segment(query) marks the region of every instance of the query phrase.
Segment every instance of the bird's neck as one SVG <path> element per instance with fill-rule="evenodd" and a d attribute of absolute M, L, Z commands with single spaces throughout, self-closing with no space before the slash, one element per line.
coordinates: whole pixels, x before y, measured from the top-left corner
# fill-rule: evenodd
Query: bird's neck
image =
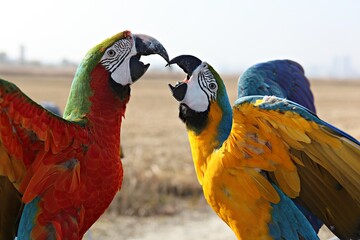
<path fill-rule="evenodd" d="M 85 62 L 80 65 L 75 75 L 71 88 L 68 100 L 64 113 L 64 119 L 71 121 L 76 122 L 82 125 L 85 125 L 89 123 L 94 124 L 103 124 L 114 121 L 121 121 L 121 117 L 125 114 L 126 105 L 129 99 L 130 93 L 130 86 L 114 86 L 118 84 L 110 79 L 109 74 L 102 65 L 90 66 Z M 118 124 L 112 126 L 116 127 Z"/>
<path fill-rule="evenodd" d="M 195 167 L 199 182 L 202 184 L 202 180 L 205 173 L 210 160 L 213 153 L 216 149 L 220 148 L 222 144 L 227 138 L 230 132 L 232 123 L 232 112 L 230 104 L 226 95 L 226 99 L 222 102 L 216 102 L 212 103 L 208 113 L 208 117 L 206 125 L 199 133 L 193 130 L 188 130 L 188 135 L 191 148 L 192 155 Z"/>
<path fill-rule="evenodd" d="M 90 111 L 90 107 L 91 103 L 90 103 L 89 99 L 93 92 L 90 85 L 91 73 L 95 66 L 91 60 L 90 62 L 91 57 L 87 58 L 85 58 L 79 65 L 75 74 L 71 87 L 70 92 L 64 112 L 63 117 L 67 120 L 75 122 L 84 123 L 86 122 L 85 115 Z"/>
<path fill-rule="evenodd" d="M 100 65 L 98 65 L 91 74 L 91 87 L 93 94 L 89 97 L 90 107 L 89 111 L 85 115 L 89 125 L 90 126 L 95 129 L 99 129 L 100 132 L 106 135 L 113 135 L 113 132 L 120 133 L 120 128 L 122 119 L 125 115 L 126 105 L 128 103 L 130 95 L 130 86 L 122 86 L 114 82 L 109 76 L 108 72 Z M 110 130 L 106 133 L 106 129 Z"/>

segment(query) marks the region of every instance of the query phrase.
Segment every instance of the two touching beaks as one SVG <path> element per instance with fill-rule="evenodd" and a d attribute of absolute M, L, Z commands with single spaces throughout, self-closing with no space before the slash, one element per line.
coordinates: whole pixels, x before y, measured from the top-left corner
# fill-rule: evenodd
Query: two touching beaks
<path fill-rule="evenodd" d="M 141 34 L 134 34 L 135 39 L 136 49 L 138 53 L 135 57 L 131 59 L 131 76 L 134 82 L 140 78 L 147 70 L 150 64 L 143 64 L 140 60 L 141 55 L 147 56 L 145 55 L 157 54 L 164 58 L 167 63 L 166 67 L 176 63 L 186 74 L 187 74 L 189 78 L 197 67 L 203 62 L 196 57 L 191 55 L 181 55 L 169 60 L 168 54 L 166 50 L 160 42 L 154 38 L 147 35 Z M 187 89 L 187 85 L 183 82 L 178 82 L 175 86 L 169 85 L 172 94 L 177 101 L 182 101 L 185 95 Z"/>

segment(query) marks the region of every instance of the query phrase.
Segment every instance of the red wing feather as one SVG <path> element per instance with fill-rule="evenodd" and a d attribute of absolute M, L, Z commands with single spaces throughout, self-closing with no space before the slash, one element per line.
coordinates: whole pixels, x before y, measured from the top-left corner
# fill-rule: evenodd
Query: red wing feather
<path fill-rule="evenodd" d="M 0 174 L 7 176 L 11 175 L 9 171 L 13 171 L 13 168 L 21 168 L 22 174 L 15 179 L 9 179 L 13 182 L 17 182 L 15 185 L 17 189 L 21 183 L 21 179 L 25 174 L 26 171 L 33 162 L 37 154 L 41 150 L 46 152 L 51 151 L 54 155 L 69 146 L 72 142 L 72 135 L 68 132 L 73 130 L 74 125 L 51 113 L 33 101 L 18 89 L 14 84 L 0 80 L 0 141 L 3 146 L 0 151 L 5 151 L 9 157 L 5 163 L 3 158 L 0 161 L 1 168 Z"/>
<path fill-rule="evenodd" d="M 64 181 L 69 188 L 76 188 L 78 170 L 76 167 L 71 171 L 66 171 L 66 168 L 60 166 L 56 174 L 56 166 L 51 170 L 41 173 L 37 171 L 37 176 L 33 179 L 35 170 L 41 166 L 45 169 L 43 161 L 45 156 L 49 153 L 56 154 L 60 152 L 73 143 L 75 129 L 79 130 L 80 125 L 69 122 L 51 113 L 33 101 L 18 89 L 14 84 L 0 79 L 0 239 L 7 239 L 14 238 L 14 236 L 7 236 L 6 234 L 15 234 L 17 225 L 21 214 L 23 203 L 22 195 L 26 189 L 27 200 L 44 190 L 35 185 L 29 188 L 29 182 L 36 182 L 40 183 L 47 179 L 64 174 Z M 48 169 L 51 165 L 61 163 L 64 159 L 54 158 L 50 160 L 47 158 Z M 44 179 L 38 179 L 41 174 Z"/>

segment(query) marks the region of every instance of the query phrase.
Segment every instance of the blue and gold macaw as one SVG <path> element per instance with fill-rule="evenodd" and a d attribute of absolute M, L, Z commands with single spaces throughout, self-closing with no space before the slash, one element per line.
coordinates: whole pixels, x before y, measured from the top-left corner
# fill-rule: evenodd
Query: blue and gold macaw
<path fill-rule="evenodd" d="M 222 220 L 227 223 L 239 239 L 317 239 L 318 222 L 311 225 L 291 199 L 295 199 L 301 206 L 317 216 L 341 239 L 359 239 L 360 213 L 360 143 L 352 137 L 317 117 L 309 84 L 300 65 L 291 61 L 274 61 L 254 66 L 244 73 L 239 82 L 239 98 L 231 108 L 223 80 L 209 64 L 189 55 L 182 55 L 171 60 L 170 64 L 178 64 L 187 74 L 187 78 L 174 86 L 170 86 L 173 96 L 180 102 L 179 117 L 186 124 L 194 163 L 198 179 L 203 188 L 204 196 L 209 204 Z"/>

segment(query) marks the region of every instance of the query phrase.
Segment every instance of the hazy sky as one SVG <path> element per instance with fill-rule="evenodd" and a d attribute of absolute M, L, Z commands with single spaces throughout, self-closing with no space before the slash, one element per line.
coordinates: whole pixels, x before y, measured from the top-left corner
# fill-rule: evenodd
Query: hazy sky
<path fill-rule="evenodd" d="M 163 43 L 171 57 L 181 54 L 192 54 L 208 62 L 220 71 L 234 71 L 239 72 L 258 62 L 281 58 L 289 58 L 300 62 L 308 73 L 327 75 L 334 73 L 339 75 L 354 74 L 360 75 L 360 0 L 303 0 L 299 1 L 279 0 L 217 0 L 211 1 L 181 0 L 175 1 L 167 0 L 103 0 L 99 1 L 89 0 L 22 0 L 0 0 L 0 52 L 6 52 L 11 58 L 19 57 L 19 47 L 22 43 L 26 48 L 26 56 L 27 60 L 36 59 L 45 62 L 58 62 L 64 59 L 79 61 L 91 47 L 117 32 L 128 29 L 135 33 L 143 33 L 153 36 Z M 164 63 L 158 57 L 144 60 L 155 62 L 155 65 Z"/>

